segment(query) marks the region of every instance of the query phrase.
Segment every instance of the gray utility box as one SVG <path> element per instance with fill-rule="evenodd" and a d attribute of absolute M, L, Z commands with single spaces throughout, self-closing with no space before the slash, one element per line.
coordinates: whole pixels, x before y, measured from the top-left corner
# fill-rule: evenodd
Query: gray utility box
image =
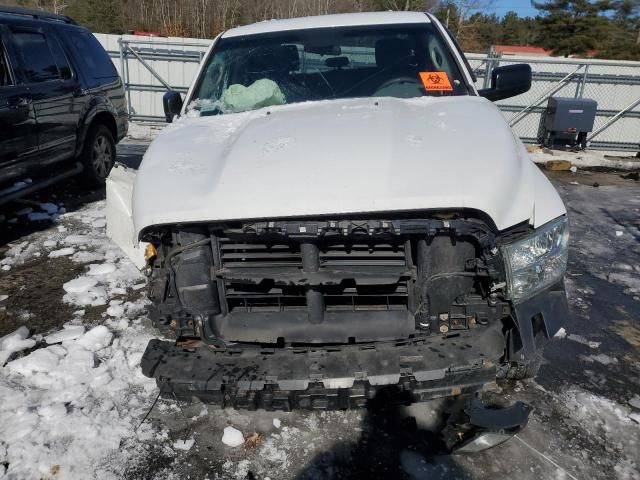
<path fill-rule="evenodd" d="M 548 102 L 546 111 L 544 124 L 545 130 L 545 144 L 549 147 L 553 147 L 556 141 L 562 141 L 565 145 L 569 140 L 571 147 L 579 146 L 586 149 L 586 141 L 587 133 L 593 129 L 597 108 L 597 102 L 591 99 L 579 98 L 551 97 Z"/>

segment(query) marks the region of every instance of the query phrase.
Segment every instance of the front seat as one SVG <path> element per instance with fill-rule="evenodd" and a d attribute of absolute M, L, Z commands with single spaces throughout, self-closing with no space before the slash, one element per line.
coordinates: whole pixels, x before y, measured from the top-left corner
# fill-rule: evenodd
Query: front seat
<path fill-rule="evenodd" d="M 391 38 L 383 38 L 377 41 L 375 45 L 375 55 L 376 65 L 378 69 L 390 72 L 397 76 L 410 72 L 415 73 L 417 68 L 417 61 L 409 39 L 395 38 Z"/>
<path fill-rule="evenodd" d="M 418 79 L 418 62 L 413 48 L 410 41 L 406 39 L 394 37 L 380 39 L 376 42 L 375 47 L 376 73 L 369 78 L 364 86 L 363 90 L 371 94 L 386 96 L 413 97 L 422 95 L 421 91 L 414 86 L 410 88 L 408 92 L 403 92 L 407 88 L 401 87 L 399 92 L 396 87 L 389 90 L 380 88 L 388 81 L 398 78 L 413 78 Z"/>

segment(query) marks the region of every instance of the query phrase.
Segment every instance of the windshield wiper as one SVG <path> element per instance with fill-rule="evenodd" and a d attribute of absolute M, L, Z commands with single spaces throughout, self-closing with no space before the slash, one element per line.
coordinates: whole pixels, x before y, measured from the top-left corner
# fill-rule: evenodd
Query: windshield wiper
<path fill-rule="evenodd" d="M 322 72 L 318 67 L 313 67 L 320 75 L 323 80 L 327 86 L 328 86 L 331 91 L 333 98 L 336 98 L 336 93 L 335 91 Z"/>

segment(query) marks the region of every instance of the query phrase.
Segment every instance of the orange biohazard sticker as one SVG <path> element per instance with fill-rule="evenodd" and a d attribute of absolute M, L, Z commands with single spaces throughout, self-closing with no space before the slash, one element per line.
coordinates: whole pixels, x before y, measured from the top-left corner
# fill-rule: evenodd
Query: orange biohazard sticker
<path fill-rule="evenodd" d="M 428 91 L 438 91 L 449 92 L 453 91 L 453 87 L 446 72 L 419 72 L 420 78 L 423 84 L 424 88 Z"/>

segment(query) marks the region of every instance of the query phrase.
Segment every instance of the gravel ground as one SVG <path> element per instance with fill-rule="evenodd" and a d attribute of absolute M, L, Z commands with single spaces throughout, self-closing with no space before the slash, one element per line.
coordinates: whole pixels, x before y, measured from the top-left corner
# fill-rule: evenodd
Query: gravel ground
<path fill-rule="evenodd" d="M 88 192 L 73 184 L 52 188 L 5 208 L 2 214 L 15 222 L 1 224 L 0 263 L 9 267 L 0 272 L 0 337 L 26 325 L 37 342 L 20 361 L 30 358 L 46 341 L 41 337 L 71 326 L 90 328 L 105 324 L 115 339 L 110 347 L 95 350 L 99 363 L 111 369 L 111 383 L 82 390 L 82 400 L 65 402 L 68 423 L 83 429 L 104 428 L 105 444 L 98 433 L 81 438 L 86 449 L 74 444 L 73 431 L 60 439 L 50 438 L 61 425 L 48 429 L 42 407 L 47 394 L 51 405 L 60 401 L 43 382 L 53 370 L 41 370 L 41 376 L 27 377 L 23 369 L 0 368 L 0 423 L 0 474 L 13 478 L 165 478 L 278 479 L 380 478 L 559 479 L 640 479 L 640 322 L 640 192 L 637 181 L 622 178 L 617 172 L 579 172 L 575 174 L 552 171 L 549 175 L 568 207 L 572 231 L 567 285 L 572 315 L 566 320 L 566 336 L 550 341 L 537 379 L 502 387 L 506 398 L 525 400 L 535 407 L 528 427 L 521 434 L 497 448 L 472 456 L 443 456 L 431 430 L 436 426 L 442 401 L 401 408 L 383 408 L 349 412 L 244 412 L 159 400 L 143 427 L 137 427 L 156 397 L 153 385 L 136 375 L 136 359 L 145 340 L 154 334 L 143 314 L 142 280 L 104 236 L 102 192 Z M 29 221 L 24 211 L 16 217 L 15 213 L 28 207 L 38 212 L 43 201 L 63 205 L 66 212 L 38 221 Z M 231 424 L 246 436 L 256 432 L 255 441 L 234 449 L 221 443 L 223 429 Z M 134 166 L 147 146 L 144 142 L 127 141 L 119 146 L 120 159 Z M 122 430 L 117 434 L 90 418 L 72 416 L 72 408 L 83 411 L 101 404 L 97 412 Z M 25 419 L 35 408 L 38 412 L 30 427 L 31 443 L 24 441 Z M 29 409 L 6 401 L 25 394 Z M 77 347 L 68 339 L 60 364 Z M 195 440 L 189 450 L 177 440 Z M 123 384 L 115 374 L 130 371 Z M 79 278 L 73 291 L 67 282 Z M 109 396 L 111 404 L 100 399 Z"/>

